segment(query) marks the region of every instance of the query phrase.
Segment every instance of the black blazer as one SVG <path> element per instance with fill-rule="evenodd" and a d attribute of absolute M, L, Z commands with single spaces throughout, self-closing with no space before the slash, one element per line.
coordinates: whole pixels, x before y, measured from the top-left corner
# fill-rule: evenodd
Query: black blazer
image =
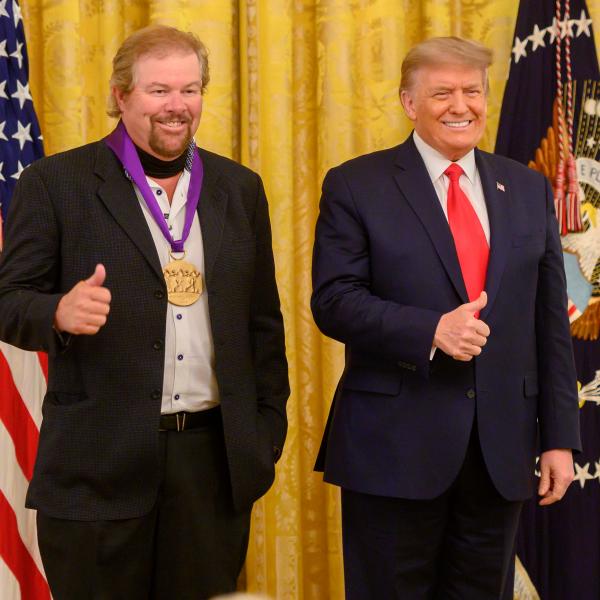
<path fill-rule="evenodd" d="M 49 352 L 49 378 L 34 474 L 28 491 L 27 505 L 54 517 L 84 520 L 133 518 L 150 511 L 158 491 L 158 427 L 162 392 L 167 291 L 154 244 L 132 185 L 112 152 L 100 141 L 35 162 L 23 172 L 17 186 L 7 221 L 6 245 L 0 259 L 0 339 L 25 349 Z M 260 176 L 236 163 L 203 150 L 204 178 L 198 209 L 205 254 L 205 276 L 228 463 L 235 506 L 247 507 L 270 487 L 274 477 L 274 448 L 282 448 L 286 433 L 285 403 L 289 394 L 282 319 L 275 279 L 268 209 Z M 72 286 L 92 273 L 97 262 L 106 265 L 106 285 L 113 295 L 107 324 L 94 336 L 72 336 L 64 343 L 52 328 L 57 302 Z"/>
<path fill-rule="evenodd" d="M 339 385 L 317 467 L 325 470 L 325 480 L 362 493 L 416 499 L 434 498 L 445 491 L 457 475 L 464 457 L 475 418 L 487 470 L 499 492 L 508 500 L 521 500 L 532 494 L 537 430 L 542 451 L 557 448 L 580 449 L 578 397 L 566 303 L 566 288 L 561 249 L 550 186 L 545 177 L 509 159 L 476 150 L 475 155 L 485 197 L 491 232 L 490 253 L 486 284 L 488 303 L 479 317 L 490 325 L 491 333 L 481 355 L 469 362 L 455 361 L 438 349 L 430 361 L 431 345 L 440 317 L 468 300 L 450 229 L 424 164 L 411 137 L 400 146 L 354 159 L 330 171 L 325 178 L 314 251 L 312 308 L 317 324 L 324 333 L 346 344 L 346 367 Z"/>

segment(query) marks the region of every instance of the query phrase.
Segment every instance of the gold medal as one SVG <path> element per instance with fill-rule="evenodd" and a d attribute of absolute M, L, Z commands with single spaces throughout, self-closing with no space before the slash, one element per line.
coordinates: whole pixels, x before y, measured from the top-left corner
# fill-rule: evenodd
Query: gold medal
<path fill-rule="evenodd" d="M 188 306 L 194 304 L 199 298 L 203 290 L 202 279 L 201 275 L 194 265 L 184 260 L 185 256 L 185 251 L 181 259 L 175 259 L 170 252 L 171 261 L 167 264 L 163 270 L 168 293 L 168 299 L 169 303 L 179 306 Z"/>

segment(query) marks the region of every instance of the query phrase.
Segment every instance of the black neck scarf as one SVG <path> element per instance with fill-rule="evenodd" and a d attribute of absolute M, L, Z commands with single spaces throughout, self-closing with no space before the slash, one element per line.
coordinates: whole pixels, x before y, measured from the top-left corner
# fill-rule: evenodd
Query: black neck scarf
<path fill-rule="evenodd" d="M 164 161 L 146 152 L 135 144 L 136 150 L 142 166 L 145 175 L 152 178 L 163 179 L 171 177 L 183 171 L 185 167 L 187 155 L 187 149 L 178 157 L 170 161 Z"/>

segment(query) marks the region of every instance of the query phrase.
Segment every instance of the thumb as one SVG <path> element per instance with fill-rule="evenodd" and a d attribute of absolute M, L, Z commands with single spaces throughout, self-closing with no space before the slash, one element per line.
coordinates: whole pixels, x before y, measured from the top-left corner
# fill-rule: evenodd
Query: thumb
<path fill-rule="evenodd" d="M 484 291 L 482 291 L 479 297 L 471 302 L 465 305 L 468 309 L 473 311 L 474 313 L 482 310 L 486 306 L 487 302 L 487 293 Z"/>
<path fill-rule="evenodd" d="M 550 488 L 550 470 L 543 465 L 540 465 L 540 480 L 538 488 L 538 495 L 543 496 L 548 492 Z"/>
<path fill-rule="evenodd" d="M 92 276 L 88 278 L 85 282 L 89 285 L 94 286 L 102 286 L 105 280 L 106 276 L 106 272 L 105 267 L 101 264 L 97 264 L 94 272 Z"/>

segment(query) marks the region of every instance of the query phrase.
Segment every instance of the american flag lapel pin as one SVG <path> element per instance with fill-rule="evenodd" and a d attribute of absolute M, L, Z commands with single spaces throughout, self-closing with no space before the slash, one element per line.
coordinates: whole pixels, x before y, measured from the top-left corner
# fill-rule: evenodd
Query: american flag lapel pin
<path fill-rule="evenodd" d="M 499 190 L 503 192 L 505 192 L 505 188 L 503 184 L 497 181 L 496 183 L 496 187 L 498 191 Z"/>

